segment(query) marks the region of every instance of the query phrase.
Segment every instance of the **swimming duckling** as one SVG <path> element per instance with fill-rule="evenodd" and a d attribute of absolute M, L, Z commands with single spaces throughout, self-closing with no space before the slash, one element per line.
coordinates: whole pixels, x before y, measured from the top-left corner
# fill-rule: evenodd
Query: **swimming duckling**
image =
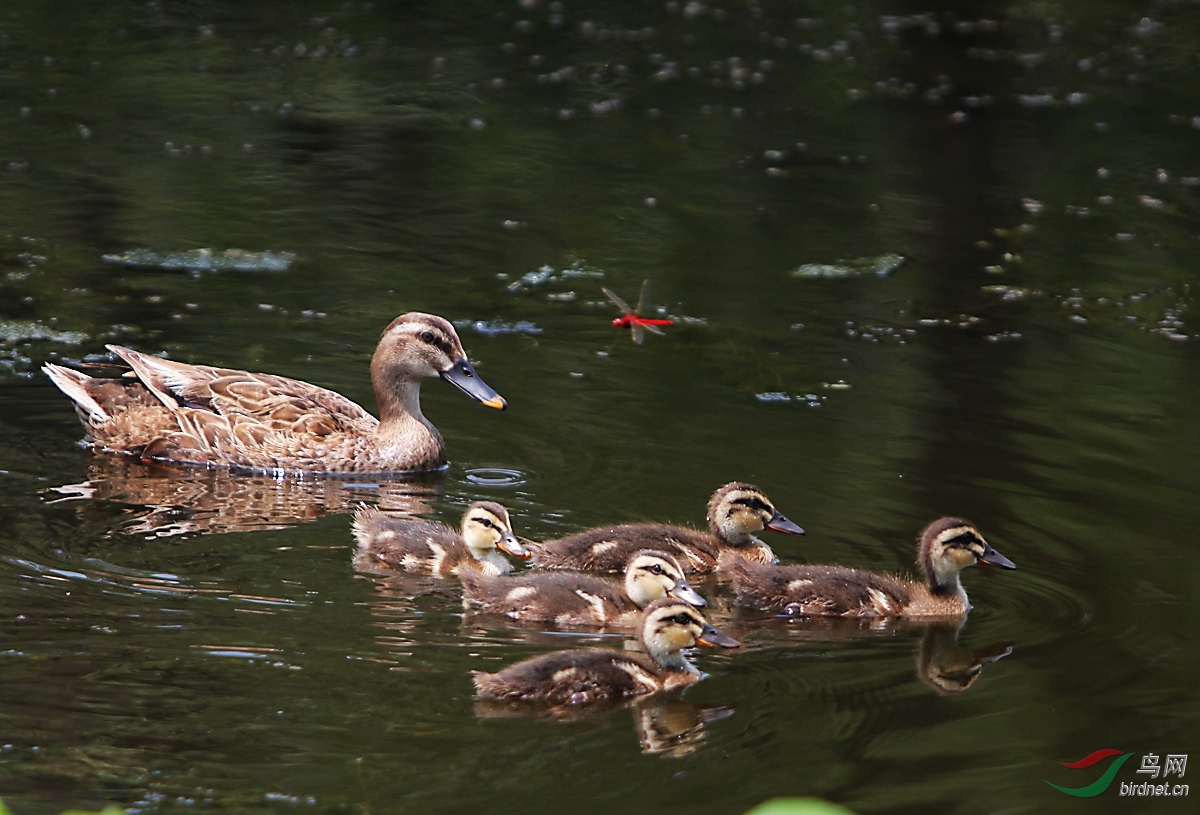
<path fill-rule="evenodd" d="M 485 698 L 556 703 L 579 704 L 602 700 L 620 700 L 691 685 L 701 679 L 701 674 L 687 659 L 682 650 L 696 645 L 736 648 L 740 643 L 710 626 L 698 611 L 686 603 L 671 599 L 661 599 L 649 605 L 643 615 L 640 640 L 644 653 L 606 649 L 583 649 L 546 654 L 514 664 L 496 673 L 473 672 L 473 681 L 479 695 Z"/>
<path fill-rule="evenodd" d="M 69 368 L 47 363 L 42 370 L 73 401 L 93 448 L 154 461 L 272 473 L 410 472 L 437 469 L 447 464 L 442 436 L 420 411 L 419 393 L 422 379 L 439 375 L 485 406 L 504 409 L 506 402 L 477 376 L 451 323 L 434 315 L 412 312 L 399 316 L 383 331 L 371 363 L 371 377 L 380 411 L 379 420 L 343 395 L 308 383 L 279 376 L 174 362 L 114 345 L 106 347 L 131 365 L 133 379 L 95 378 Z"/>
<path fill-rule="evenodd" d="M 560 626 L 600 626 L 617 629 L 635 629 L 641 624 L 642 609 L 655 600 L 671 597 L 698 607 L 706 606 L 706 600 L 689 585 L 676 559 L 663 552 L 644 550 L 634 555 L 626 568 L 623 585 L 613 580 L 592 575 L 562 571 L 550 572 L 527 572 L 515 577 L 492 576 L 466 570 L 459 575 L 464 587 L 463 608 L 501 614 L 517 620 L 551 621 Z"/>
<path fill-rule="evenodd" d="M 529 558 L 529 553 L 513 534 L 507 510 L 496 502 L 482 501 L 471 504 L 463 516 L 461 534 L 444 524 L 421 519 L 398 518 L 370 507 L 360 507 L 355 513 L 352 529 L 361 551 L 392 568 L 442 577 L 463 574 L 469 569 L 495 575 L 508 573 L 514 567 L 500 552 L 522 559 Z"/>
<path fill-rule="evenodd" d="M 748 484 L 733 481 L 718 489 L 709 500 L 707 513 L 709 532 L 673 525 L 648 523 L 626 524 L 591 529 L 551 541 L 528 544 L 534 556 L 534 565 L 545 568 L 614 573 L 622 572 L 631 555 L 643 549 L 655 549 L 674 554 L 687 573 L 706 573 L 725 568 L 734 554 L 757 563 L 775 563 L 776 559 L 770 547 L 753 536 L 764 528 L 793 535 L 804 535 L 804 530 L 778 512 L 760 489 Z"/>
<path fill-rule="evenodd" d="M 733 583 L 739 605 L 791 615 L 866 617 L 947 617 L 965 615 L 971 607 L 960 581 L 960 570 L 979 562 L 1015 570 L 1015 565 L 989 545 L 975 526 L 964 520 L 946 517 L 931 523 L 921 535 L 917 562 L 925 579 L 923 583 L 902 577 L 836 566 L 778 566 L 741 562 L 733 567 Z"/>

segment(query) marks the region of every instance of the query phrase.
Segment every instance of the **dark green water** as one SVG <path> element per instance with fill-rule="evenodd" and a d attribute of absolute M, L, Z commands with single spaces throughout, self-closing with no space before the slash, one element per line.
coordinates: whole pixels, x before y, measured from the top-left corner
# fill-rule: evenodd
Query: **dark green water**
<path fill-rule="evenodd" d="M 1071 799 L 1043 782 L 1082 787 L 1101 772 L 1060 767 L 1103 747 L 1136 753 L 1117 778 L 1134 782 L 1140 755 L 1198 751 L 1200 338 L 1195 315 L 1200 249 L 1200 15 L 1196 3 L 1071 2 L 643 4 L 7 2 L 0 13 L 0 792 L 18 814 L 114 803 L 132 812 L 736 812 L 773 795 L 821 795 L 863 812 L 1187 812 L 1187 800 Z M 915 625 L 867 627 L 774 621 L 733 609 L 715 584 L 711 620 L 745 642 L 740 652 L 697 655 L 709 677 L 683 697 L 569 719 L 497 717 L 474 701 L 468 674 L 556 648 L 612 640 L 464 619 L 453 587 L 356 572 L 347 511 L 361 500 L 456 521 L 466 502 L 491 497 L 513 509 L 518 533 L 537 540 L 609 521 L 651 519 L 700 524 L 709 492 L 732 478 L 757 482 L 810 536 L 769 539 L 782 559 L 903 570 L 921 525 L 944 513 L 970 517 L 1019 570 L 964 575 L 975 608 L 960 632 Z M 485 410 L 437 381 L 426 385 L 424 408 L 446 437 L 453 465 L 443 478 L 405 485 L 288 482 L 157 470 L 91 456 L 69 404 L 37 370 L 42 361 L 94 359 L 113 341 L 178 359 L 287 374 L 333 388 L 373 408 L 366 367 L 380 329 L 410 308 L 470 323 L 532 321 L 540 334 L 461 334 L 482 375 L 510 401 L 508 413 Z M 141 248 L 173 253 L 202 247 L 295 252 L 290 272 L 192 275 L 113 268 L 99 257 Z M 654 305 L 689 320 L 638 347 L 611 326 L 602 283 L 633 300 L 648 277 Z M 888 253 L 911 258 L 889 278 L 797 279 L 797 267 Z M 572 268 L 603 273 L 509 290 L 528 271 Z M 949 691 L 960 668 L 1010 647 L 965 689 Z"/>

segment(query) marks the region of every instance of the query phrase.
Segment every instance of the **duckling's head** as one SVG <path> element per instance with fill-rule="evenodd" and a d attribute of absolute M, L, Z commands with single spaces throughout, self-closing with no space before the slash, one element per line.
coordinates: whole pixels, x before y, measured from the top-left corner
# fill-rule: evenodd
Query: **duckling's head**
<path fill-rule="evenodd" d="M 718 489 L 711 498 L 708 505 L 708 521 L 711 531 L 727 543 L 737 546 L 749 543 L 756 532 L 766 529 L 796 535 L 805 535 L 804 530 L 777 511 L 765 494 L 756 487 L 746 483 L 732 482 Z"/>
<path fill-rule="evenodd" d="M 478 559 L 483 559 L 497 549 L 517 558 L 527 559 L 532 555 L 518 540 L 512 532 L 508 512 L 501 504 L 488 501 L 472 503 L 462 519 L 461 534 L 472 555 Z"/>
<path fill-rule="evenodd" d="M 644 649 L 658 664 L 666 668 L 691 672 L 697 672 L 681 653 L 683 649 L 698 645 L 709 647 L 735 648 L 741 645 L 738 641 L 713 628 L 693 606 L 681 601 L 667 598 L 653 602 L 644 610 L 641 638 Z"/>
<path fill-rule="evenodd" d="M 472 398 L 486 406 L 502 409 L 506 408 L 506 401 L 482 380 L 467 357 L 454 327 L 442 317 L 418 312 L 410 312 L 396 318 L 383 332 L 371 363 L 372 380 L 383 412 L 391 405 L 385 395 L 393 395 L 392 401 L 403 401 L 414 385 L 424 378 L 437 376 L 449 381 Z"/>
<path fill-rule="evenodd" d="M 707 606 L 706 600 L 693 589 L 685 578 L 682 570 L 675 558 L 666 553 L 653 550 L 643 550 L 634 554 L 627 563 L 624 582 L 627 594 L 637 606 L 643 608 L 655 600 L 670 597 L 697 607 Z"/>
<path fill-rule="evenodd" d="M 959 576 L 962 570 L 979 562 L 1014 570 L 1016 565 L 989 545 L 975 526 L 969 522 L 958 518 L 944 517 L 930 524 L 922 533 L 919 544 L 918 564 L 935 594 L 953 594 L 960 590 Z"/>

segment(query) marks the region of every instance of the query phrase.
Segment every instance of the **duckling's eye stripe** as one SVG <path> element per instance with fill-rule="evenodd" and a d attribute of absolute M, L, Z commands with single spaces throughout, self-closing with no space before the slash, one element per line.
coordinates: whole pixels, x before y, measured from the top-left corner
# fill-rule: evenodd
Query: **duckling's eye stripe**
<path fill-rule="evenodd" d="M 472 520 L 486 527 L 495 529 L 495 525 L 488 518 L 479 516 L 474 516 Z"/>
<path fill-rule="evenodd" d="M 970 530 L 961 527 L 957 527 L 945 531 L 938 536 L 938 540 L 944 545 L 949 546 L 964 546 L 978 540 L 978 536 Z"/>
<path fill-rule="evenodd" d="M 759 510 L 768 510 L 768 508 L 762 500 L 754 497 L 747 497 L 735 499 L 730 503 L 746 506 L 747 508 Z"/>

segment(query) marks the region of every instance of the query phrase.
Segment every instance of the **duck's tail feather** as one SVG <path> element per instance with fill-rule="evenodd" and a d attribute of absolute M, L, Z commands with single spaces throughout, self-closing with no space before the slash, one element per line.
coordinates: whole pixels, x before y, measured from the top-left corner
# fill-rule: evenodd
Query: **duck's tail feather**
<path fill-rule="evenodd" d="M 111 417 L 104 409 L 87 391 L 87 383 L 93 378 L 79 371 L 47 362 L 42 369 L 55 385 L 74 402 L 79 409 L 87 415 L 87 421 L 93 423 L 99 423 L 107 421 Z"/>

